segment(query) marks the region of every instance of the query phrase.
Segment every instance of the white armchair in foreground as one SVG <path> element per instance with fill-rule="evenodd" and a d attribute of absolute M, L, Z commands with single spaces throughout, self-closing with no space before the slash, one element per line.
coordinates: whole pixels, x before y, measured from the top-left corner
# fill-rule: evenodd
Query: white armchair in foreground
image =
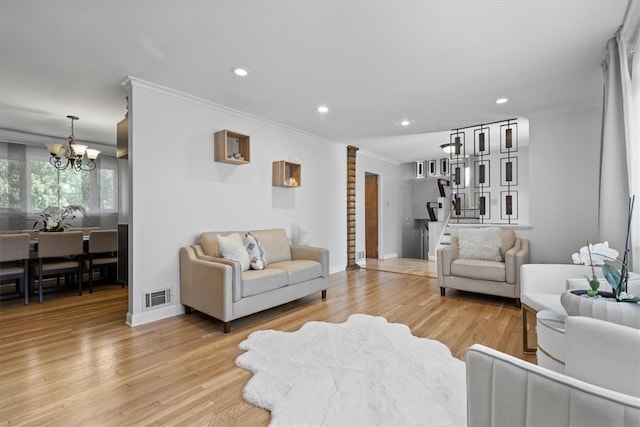
<path fill-rule="evenodd" d="M 565 375 L 555 372 L 478 344 L 471 346 L 466 353 L 468 426 L 640 426 L 640 330 L 592 318 L 569 316 L 566 320 L 566 360 Z"/>

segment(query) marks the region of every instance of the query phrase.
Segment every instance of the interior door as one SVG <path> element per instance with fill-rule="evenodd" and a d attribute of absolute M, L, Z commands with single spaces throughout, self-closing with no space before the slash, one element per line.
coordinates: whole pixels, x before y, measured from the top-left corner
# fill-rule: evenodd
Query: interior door
<path fill-rule="evenodd" d="M 365 257 L 378 259 L 378 175 L 366 173 L 365 178 Z"/>

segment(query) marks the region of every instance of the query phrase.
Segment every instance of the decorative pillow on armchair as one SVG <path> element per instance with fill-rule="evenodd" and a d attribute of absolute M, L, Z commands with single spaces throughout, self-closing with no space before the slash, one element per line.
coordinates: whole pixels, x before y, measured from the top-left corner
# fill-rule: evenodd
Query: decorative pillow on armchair
<path fill-rule="evenodd" d="M 250 265 L 252 269 L 257 270 L 263 270 L 267 265 L 267 261 L 265 253 L 263 248 L 259 241 L 253 236 L 249 233 L 247 233 L 244 239 L 244 245 L 248 253 L 250 260 Z"/>
<path fill-rule="evenodd" d="M 458 258 L 498 261 L 503 261 L 500 251 L 502 244 L 502 229 L 495 227 L 487 227 L 489 228 L 467 229 L 460 229 L 458 236 L 459 253 Z"/>
<path fill-rule="evenodd" d="M 223 257 L 224 258 L 238 261 L 241 265 L 243 271 L 249 270 L 250 266 L 250 260 L 249 255 L 241 237 L 239 233 L 233 233 L 227 236 L 219 235 L 217 236 L 218 244 Z"/>

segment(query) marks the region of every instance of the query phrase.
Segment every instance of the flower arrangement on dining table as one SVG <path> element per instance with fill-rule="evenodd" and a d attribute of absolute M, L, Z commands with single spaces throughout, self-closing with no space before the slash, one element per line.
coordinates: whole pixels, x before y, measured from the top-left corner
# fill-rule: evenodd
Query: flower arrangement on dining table
<path fill-rule="evenodd" d="M 72 225 L 64 221 L 73 219 L 77 217 L 77 214 L 81 214 L 84 218 L 88 216 L 85 208 L 78 205 L 69 205 L 64 207 L 50 206 L 42 210 L 39 215 L 41 219 L 34 222 L 33 229 L 39 227 L 38 230 L 42 232 L 60 232 L 67 229 Z"/>
<path fill-rule="evenodd" d="M 588 297 L 597 297 L 600 283 L 595 274 L 594 266 L 602 266 L 602 270 L 604 277 L 611 287 L 614 299 L 620 302 L 632 302 L 636 303 L 640 302 L 640 298 L 627 293 L 627 287 L 629 279 L 628 261 L 631 221 L 635 199 L 635 195 L 629 199 L 627 232 L 624 253 L 622 259 L 618 258 L 619 254 L 617 250 L 610 248 L 608 242 L 590 244 L 587 240 L 587 245 L 581 248 L 578 253 L 571 254 L 574 264 L 582 264 L 591 266 L 592 273 L 592 277 L 585 276 L 589 284 L 590 288 L 587 292 Z M 619 270 L 614 266 L 615 265 L 619 266 Z"/>

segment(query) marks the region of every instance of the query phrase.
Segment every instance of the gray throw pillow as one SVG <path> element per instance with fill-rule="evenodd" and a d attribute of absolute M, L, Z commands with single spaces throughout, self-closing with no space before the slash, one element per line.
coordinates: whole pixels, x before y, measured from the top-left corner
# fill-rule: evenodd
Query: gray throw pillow
<path fill-rule="evenodd" d="M 263 248 L 259 241 L 255 237 L 249 233 L 247 233 L 244 238 L 244 245 L 249 256 L 251 268 L 255 270 L 263 270 L 267 265 L 267 261 L 265 253 Z"/>

